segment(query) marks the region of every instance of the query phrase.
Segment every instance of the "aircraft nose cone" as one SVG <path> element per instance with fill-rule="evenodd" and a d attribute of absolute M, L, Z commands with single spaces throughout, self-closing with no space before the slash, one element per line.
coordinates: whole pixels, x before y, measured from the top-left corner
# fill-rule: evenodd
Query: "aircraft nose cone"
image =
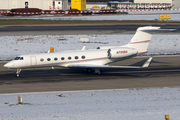
<path fill-rule="evenodd" d="M 8 63 L 3 66 L 7 68 L 9 67 Z"/>
<path fill-rule="evenodd" d="M 4 67 L 9 68 L 13 67 L 13 64 L 11 63 L 6 63 L 4 66 Z"/>

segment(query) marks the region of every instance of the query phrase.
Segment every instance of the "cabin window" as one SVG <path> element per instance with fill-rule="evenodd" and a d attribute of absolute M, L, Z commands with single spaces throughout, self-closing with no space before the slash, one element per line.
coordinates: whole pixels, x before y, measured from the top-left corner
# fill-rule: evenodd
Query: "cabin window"
<path fill-rule="evenodd" d="M 39 60 L 42 62 L 45 60 L 42 58 Z"/>
<path fill-rule="evenodd" d="M 61 60 L 64 60 L 66 58 L 62 57 L 61 56 Z"/>
<path fill-rule="evenodd" d="M 71 57 L 68 57 L 69 60 L 71 60 Z"/>
<path fill-rule="evenodd" d="M 51 59 L 49 58 L 47 58 L 47 61 L 51 61 Z"/>
<path fill-rule="evenodd" d="M 56 57 L 53 59 L 56 61 L 59 59 Z"/>
<path fill-rule="evenodd" d="M 85 59 L 85 56 L 83 54 L 82 59 Z"/>
<path fill-rule="evenodd" d="M 75 59 L 78 59 L 80 57 L 76 56 L 75 55 Z"/>

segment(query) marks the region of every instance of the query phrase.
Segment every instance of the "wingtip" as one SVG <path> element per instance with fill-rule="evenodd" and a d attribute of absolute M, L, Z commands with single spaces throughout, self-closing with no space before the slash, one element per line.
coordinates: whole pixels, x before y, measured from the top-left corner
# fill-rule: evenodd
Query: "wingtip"
<path fill-rule="evenodd" d="M 170 31 L 176 31 L 178 29 L 170 29 Z"/>
<path fill-rule="evenodd" d="M 142 68 L 148 67 L 150 64 L 153 58 L 154 57 L 150 57 L 143 65 Z"/>

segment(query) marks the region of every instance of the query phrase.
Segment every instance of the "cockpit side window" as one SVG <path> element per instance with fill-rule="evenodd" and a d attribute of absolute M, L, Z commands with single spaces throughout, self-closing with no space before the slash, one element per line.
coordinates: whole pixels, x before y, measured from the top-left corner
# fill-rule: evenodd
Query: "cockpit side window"
<path fill-rule="evenodd" d="M 24 58 L 22 57 L 20 57 L 20 60 L 24 60 Z"/>

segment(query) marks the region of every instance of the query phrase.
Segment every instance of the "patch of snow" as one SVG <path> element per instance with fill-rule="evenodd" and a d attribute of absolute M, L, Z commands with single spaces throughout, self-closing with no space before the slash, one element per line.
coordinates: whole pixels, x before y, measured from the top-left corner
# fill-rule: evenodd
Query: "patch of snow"
<path fill-rule="evenodd" d="M 37 35 L 17 36 L 0 36 L 0 44 L 1 42 L 0 50 L 1 48 L 0 55 L 0 60 L 7 60 L 12 59 L 18 55 L 23 54 L 46 53 L 51 48 L 49 47 L 53 47 L 55 48 L 55 52 L 59 51 L 72 50 L 81 50 L 83 46 L 86 46 L 86 49 L 96 49 L 97 47 L 106 46 L 115 46 L 119 45 L 119 46 L 127 44 L 131 39 L 133 36 L 133 34 L 129 34 L 125 35 Z M 152 39 L 148 48 L 148 54 L 155 54 L 159 55 L 160 54 L 175 54 L 180 53 L 180 35 L 168 34 L 164 35 L 160 35 L 154 34 L 156 35 L 153 35 Z M 90 42 L 88 43 L 84 43 L 80 42 L 80 38 L 89 38 Z"/>
<path fill-rule="evenodd" d="M 58 91 L 60 92 L 38 93 L 26 93 L 20 94 L 22 93 L 12 94 L 0 94 L 0 106 L 1 110 L 0 113 L 1 119 L 23 119 L 30 120 L 34 119 L 43 120 L 56 119 L 67 120 L 76 120 L 74 119 L 83 120 L 116 120 L 120 119 L 125 120 L 164 120 L 164 115 L 168 114 L 168 108 L 169 106 L 170 120 L 178 120 L 180 111 L 180 88 L 147 88 L 145 89 L 126 89 L 104 90 L 83 91 L 79 91 L 69 92 L 71 91 L 64 92 Z M 23 104 L 18 104 L 18 96 L 22 97 Z"/>

